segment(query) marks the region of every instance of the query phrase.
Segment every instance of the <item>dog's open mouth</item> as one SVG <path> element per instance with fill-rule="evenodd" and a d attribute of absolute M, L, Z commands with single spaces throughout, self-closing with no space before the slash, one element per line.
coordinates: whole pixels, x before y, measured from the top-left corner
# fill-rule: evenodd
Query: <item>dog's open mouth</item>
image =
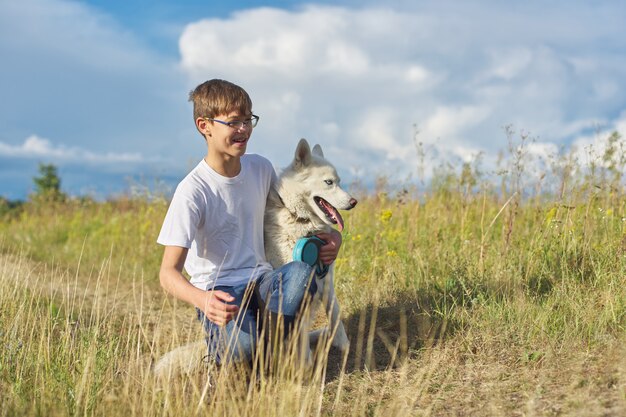
<path fill-rule="evenodd" d="M 343 230 L 344 225 L 343 220 L 337 209 L 321 197 L 315 196 L 314 201 L 332 223 L 337 225 L 340 232 Z"/>

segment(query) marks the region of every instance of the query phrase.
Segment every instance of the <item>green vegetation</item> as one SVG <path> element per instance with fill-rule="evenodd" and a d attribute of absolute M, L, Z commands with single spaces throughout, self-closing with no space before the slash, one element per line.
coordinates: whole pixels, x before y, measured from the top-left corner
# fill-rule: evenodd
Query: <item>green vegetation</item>
<path fill-rule="evenodd" d="M 324 365 L 312 376 L 297 371 L 281 377 L 251 376 L 232 368 L 201 369 L 189 376 L 176 376 L 168 381 L 155 380 L 150 373 L 151 362 L 173 348 L 201 337 L 199 325 L 193 322 L 193 309 L 165 296 L 158 287 L 158 269 L 162 249 L 154 243 L 168 204 L 163 199 L 129 198 L 100 203 L 85 200 L 33 201 L 4 211 L 0 229 L 0 416 L 25 415 L 266 415 L 270 416 L 509 415 L 623 415 L 626 411 L 626 197 L 623 174 L 625 161 L 619 134 L 609 136 L 605 150 L 586 167 L 565 154 L 542 174 L 531 178 L 525 169 L 529 157 L 524 136 L 513 147 L 496 184 L 485 179 L 476 164 L 465 164 L 458 174 L 443 164 L 428 193 L 417 194 L 412 184 L 396 193 L 382 181 L 376 191 L 360 195 L 358 207 L 345 215 L 344 245 L 336 266 L 336 286 L 352 347 L 346 363 L 333 349 L 320 358 Z"/>
<path fill-rule="evenodd" d="M 33 178 L 35 189 L 35 194 L 31 196 L 34 200 L 53 201 L 63 201 L 66 199 L 66 195 L 61 190 L 61 180 L 58 174 L 58 171 L 56 166 L 52 164 L 47 164 L 39 163 L 39 176 Z"/>

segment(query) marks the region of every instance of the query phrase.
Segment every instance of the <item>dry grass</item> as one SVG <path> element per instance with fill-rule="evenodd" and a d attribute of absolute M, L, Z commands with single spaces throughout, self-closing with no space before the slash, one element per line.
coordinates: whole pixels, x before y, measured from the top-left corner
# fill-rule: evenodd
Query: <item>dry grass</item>
<path fill-rule="evenodd" d="M 336 287 L 351 345 L 346 361 L 339 352 L 324 347 L 316 372 L 305 373 L 287 358 L 275 375 L 231 367 L 216 368 L 199 357 L 196 371 L 159 381 L 150 373 L 153 362 L 168 351 L 203 337 L 193 309 L 162 294 L 156 275 L 162 250 L 154 242 L 167 205 L 162 200 L 128 199 L 103 203 L 68 201 L 64 203 L 30 204 L 3 215 L 0 225 L 0 416 L 132 415 L 343 416 L 469 415 L 520 416 L 545 415 L 626 416 L 626 199 L 619 165 L 575 175 L 559 171 L 558 193 L 523 193 L 520 153 L 498 193 L 487 183 L 478 183 L 467 165 L 460 176 L 442 175 L 429 193 L 415 199 L 410 189 L 395 194 L 382 187 L 361 197 L 358 208 L 347 215 L 341 256 L 336 263 Z"/>
<path fill-rule="evenodd" d="M 427 204 L 405 204 L 377 199 L 363 201 L 366 208 L 348 218 L 353 230 L 375 228 L 397 239 L 370 243 L 369 249 L 356 234 L 349 235 L 338 265 L 338 293 L 344 307 L 346 327 L 351 339 L 351 349 L 345 365 L 339 352 L 330 349 L 316 375 L 293 372 L 270 377 L 230 368 L 215 369 L 200 365 L 192 375 L 180 375 L 166 381 L 155 380 L 150 372 L 153 361 L 169 350 L 201 338 L 200 325 L 195 323 L 193 309 L 164 296 L 153 276 L 144 277 L 141 267 L 114 266 L 109 255 L 98 265 L 77 263 L 72 269 L 59 264 L 30 260 L 26 254 L 8 250 L 0 259 L 0 345 L 2 349 L 0 376 L 2 415 L 111 415 L 118 414 L 149 415 L 308 415 L 380 416 L 399 415 L 619 415 L 626 412 L 626 353 L 624 347 L 624 258 L 609 262 L 600 251 L 588 260 L 594 268 L 580 275 L 583 260 L 565 253 L 538 260 L 532 256 L 555 238 L 542 232 L 529 240 L 528 252 L 508 255 L 534 271 L 522 271 L 509 259 L 486 257 L 485 275 L 480 275 L 479 263 L 466 260 L 472 256 L 446 248 L 456 244 L 453 240 L 429 246 L 416 231 L 431 219 Z M 371 226 L 372 211 L 383 213 Z M 393 211 L 393 219 L 383 220 L 387 211 Z M 546 272 L 553 258 L 561 261 Z M 378 259 L 371 254 L 382 252 L 389 255 Z M 565 276 L 564 268 L 571 268 L 574 276 Z M 550 283 L 531 277 L 545 275 Z M 402 227 L 412 237 L 404 237 L 399 231 Z M 458 246 L 471 251 L 472 243 Z M 550 276 L 561 269 L 562 277 Z"/>

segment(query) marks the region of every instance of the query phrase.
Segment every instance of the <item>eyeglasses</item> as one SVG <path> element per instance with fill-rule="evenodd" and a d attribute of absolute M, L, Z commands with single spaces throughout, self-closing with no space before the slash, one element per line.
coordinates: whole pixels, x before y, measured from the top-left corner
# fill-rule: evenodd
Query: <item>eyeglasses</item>
<path fill-rule="evenodd" d="M 240 130 L 244 127 L 249 127 L 253 128 L 257 125 L 259 120 L 259 116 L 253 114 L 251 118 L 243 121 L 238 121 L 226 122 L 221 120 L 210 118 L 203 118 L 206 120 L 216 122 L 227 126 L 236 130 Z"/>

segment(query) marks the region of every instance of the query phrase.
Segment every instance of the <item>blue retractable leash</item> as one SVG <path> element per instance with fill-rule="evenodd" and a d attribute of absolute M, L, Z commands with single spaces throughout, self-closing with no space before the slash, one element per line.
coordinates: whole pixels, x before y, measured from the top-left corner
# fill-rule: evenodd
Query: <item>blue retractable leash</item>
<path fill-rule="evenodd" d="M 302 261 L 313 267 L 316 267 L 316 275 L 321 278 L 325 277 L 329 269 L 328 265 L 324 265 L 319 258 L 320 248 L 327 243 L 314 235 L 310 237 L 303 237 L 298 240 L 293 250 L 293 257 L 294 261 Z"/>

